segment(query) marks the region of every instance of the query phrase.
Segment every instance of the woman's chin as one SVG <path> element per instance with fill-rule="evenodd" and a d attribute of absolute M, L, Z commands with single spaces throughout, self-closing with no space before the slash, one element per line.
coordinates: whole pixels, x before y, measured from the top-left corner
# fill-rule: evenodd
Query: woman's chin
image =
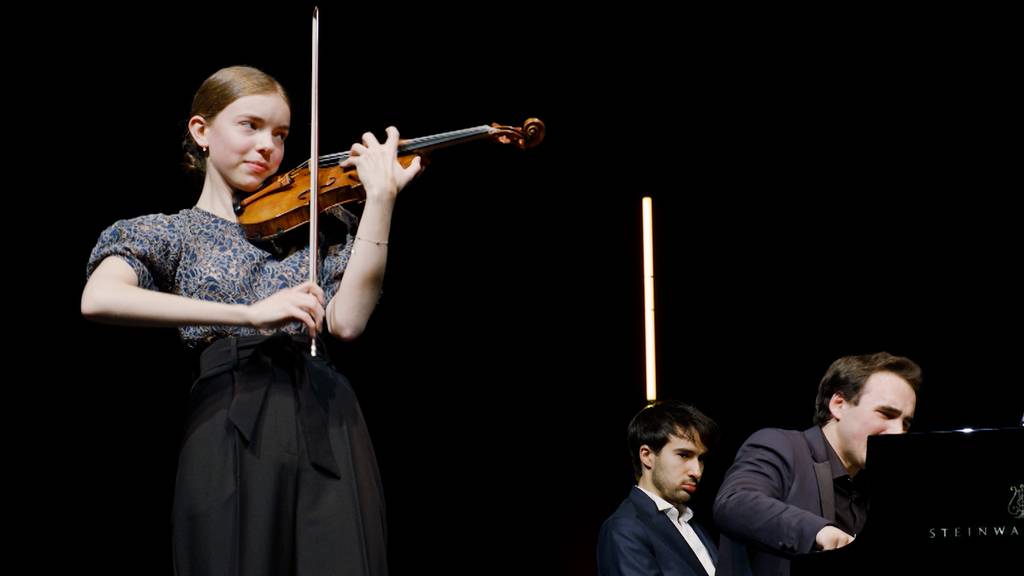
<path fill-rule="evenodd" d="M 250 194 L 255 192 L 261 188 L 264 180 L 257 180 L 247 179 L 244 181 L 236 183 L 231 187 L 241 194 Z"/>

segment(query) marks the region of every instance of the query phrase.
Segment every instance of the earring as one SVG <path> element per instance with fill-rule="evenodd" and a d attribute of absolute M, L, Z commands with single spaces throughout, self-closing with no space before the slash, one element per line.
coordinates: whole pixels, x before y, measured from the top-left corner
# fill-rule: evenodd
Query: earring
<path fill-rule="evenodd" d="M 207 154 L 208 150 L 208 147 L 203 147 L 201 148 L 204 155 Z"/>

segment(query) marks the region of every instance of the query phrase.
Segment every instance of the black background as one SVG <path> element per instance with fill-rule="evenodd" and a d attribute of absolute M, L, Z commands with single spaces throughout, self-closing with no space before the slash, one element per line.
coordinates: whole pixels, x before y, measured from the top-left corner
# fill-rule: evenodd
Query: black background
<path fill-rule="evenodd" d="M 407 138 L 493 122 L 513 124 L 535 115 L 548 125 L 545 143 L 526 152 L 487 143 L 439 151 L 425 174 L 401 194 L 395 216 L 384 298 L 362 339 L 332 346 L 333 357 L 355 386 L 373 434 L 388 499 L 393 574 L 593 574 L 596 531 L 632 485 L 624 429 L 644 401 L 640 197 L 654 197 L 659 396 L 692 401 L 724 426 L 723 445 L 709 464 L 696 513 L 709 524 L 708 504 L 739 443 L 759 426 L 809 426 L 817 380 L 839 355 L 885 350 L 910 356 L 924 367 L 927 387 L 918 404 L 916 431 L 1015 425 L 1024 409 L 1018 366 L 1020 306 L 1018 200 L 1020 96 L 997 15 L 928 14 L 574 13 L 522 6 L 444 14 L 426 6 L 372 10 L 321 3 L 321 151 L 344 150 L 364 132 L 396 124 Z M 28 534 L 54 551 L 42 563 L 65 561 L 114 573 L 170 573 L 170 501 L 190 370 L 173 330 L 121 328 L 87 323 L 77 311 L 87 257 L 100 231 L 117 219 L 192 206 L 200 190 L 178 168 L 191 95 L 212 71 L 233 64 L 255 65 L 281 80 L 293 99 L 292 129 L 284 165 L 295 165 L 308 156 L 309 10 L 302 2 L 287 7 L 241 4 L 221 10 L 197 7 L 73 10 L 24 49 L 48 42 L 60 48 L 42 67 L 38 88 L 15 94 L 16 107 L 40 118 L 31 149 L 65 159 L 52 173 L 77 178 L 75 188 L 64 186 L 52 255 L 60 347 L 45 347 L 42 421 L 50 423 L 32 479 L 47 490 Z M 938 462 L 925 476 L 945 474 L 955 463 Z"/>

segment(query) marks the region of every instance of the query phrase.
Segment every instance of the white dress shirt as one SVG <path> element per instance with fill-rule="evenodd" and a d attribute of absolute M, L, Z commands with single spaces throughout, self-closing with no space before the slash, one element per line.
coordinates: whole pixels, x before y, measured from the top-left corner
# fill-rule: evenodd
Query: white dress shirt
<path fill-rule="evenodd" d="M 654 501 L 659 512 L 666 514 L 672 523 L 692 549 L 707 572 L 711 576 L 715 576 L 715 567 L 708 551 L 693 528 L 689 523 L 693 516 L 693 511 L 683 504 L 677 507 L 655 494 L 637 486 L 642 491 Z"/>

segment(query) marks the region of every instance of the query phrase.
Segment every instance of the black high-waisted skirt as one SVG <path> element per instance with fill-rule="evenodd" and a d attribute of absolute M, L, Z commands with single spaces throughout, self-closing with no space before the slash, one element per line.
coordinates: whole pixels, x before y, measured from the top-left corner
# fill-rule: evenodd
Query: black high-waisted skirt
<path fill-rule="evenodd" d="M 200 360 L 200 374 L 191 391 L 189 416 L 178 465 L 173 512 L 174 567 L 178 575 L 269 576 L 383 575 L 387 573 L 385 512 L 381 484 L 373 448 L 356 398 L 348 381 L 322 356 L 310 357 L 308 339 L 279 333 L 272 336 L 231 337 L 218 340 L 203 351 Z"/>

